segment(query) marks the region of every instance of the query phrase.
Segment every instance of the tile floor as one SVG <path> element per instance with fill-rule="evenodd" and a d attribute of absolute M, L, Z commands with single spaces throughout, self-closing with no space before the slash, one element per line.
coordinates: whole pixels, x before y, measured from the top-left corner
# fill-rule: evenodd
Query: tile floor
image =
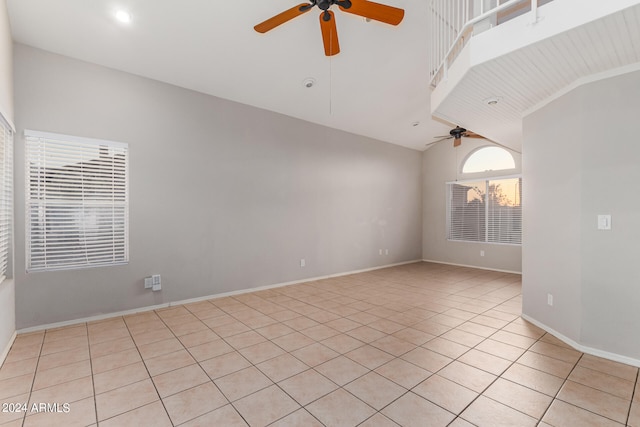
<path fill-rule="evenodd" d="M 453 426 L 640 426 L 640 392 L 637 368 L 582 354 L 520 318 L 521 293 L 518 275 L 425 263 L 414 264 L 213 300 L 18 336 L 0 372 L 0 426 L 190 426 Z M 27 404 L 26 412 L 17 411 L 14 404 Z"/>

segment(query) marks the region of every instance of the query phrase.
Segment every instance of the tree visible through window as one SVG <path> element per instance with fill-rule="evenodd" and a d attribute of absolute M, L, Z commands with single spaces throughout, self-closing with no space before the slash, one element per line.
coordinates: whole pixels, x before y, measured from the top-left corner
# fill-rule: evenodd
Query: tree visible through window
<path fill-rule="evenodd" d="M 516 244 L 521 244 L 522 222 L 522 178 L 506 178 L 501 179 L 452 183 L 448 184 L 448 240 Z"/>

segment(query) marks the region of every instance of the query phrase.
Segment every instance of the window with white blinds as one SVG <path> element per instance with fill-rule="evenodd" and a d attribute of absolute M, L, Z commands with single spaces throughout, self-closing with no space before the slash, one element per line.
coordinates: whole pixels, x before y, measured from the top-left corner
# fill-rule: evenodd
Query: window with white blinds
<path fill-rule="evenodd" d="M 128 144 L 30 131 L 25 131 L 26 145 L 26 179 L 27 271 L 38 271 L 122 264 L 128 262 Z"/>
<path fill-rule="evenodd" d="M 467 181 L 448 183 L 447 230 L 447 240 L 511 244 L 521 244 L 522 226 L 522 177 L 474 181 Z"/>
<path fill-rule="evenodd" d="M 13 201 L 12 197 L 13 179 L 13 132 L 10 126 L 0 116 L 0 283 L 6 278 L 8 272 L 9 258 L 9 252 L 12 238 L 12 215 Z"/>

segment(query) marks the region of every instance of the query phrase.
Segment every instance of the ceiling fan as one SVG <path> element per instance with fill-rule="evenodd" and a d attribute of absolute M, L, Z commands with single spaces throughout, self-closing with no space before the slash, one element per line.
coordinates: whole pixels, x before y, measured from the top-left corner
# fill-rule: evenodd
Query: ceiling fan
<path fill-rule="evenodd" d="M 353 14 L 381 22 L 393 25 L 397 25 L 403 20 L 405 10 L 365 0 L 310 0 L 312 3 L 302 3 L 268 19 L 254 27 L 257 32 L 264 33 L 280 25 L 309 11 L 316 5 L 321 11 L 320 16 L 320 24 L 325 53 L 326 56 L 333 56 L 340 52 L 334 13 L 330 9 L 332 5 L 337 5 L 341 11 Z"/>
<path fill-rule="evenodd" d="M 463 137 L 468 138 L 476 138 L 485 139 L 491 143 L 514 152 L 519 153 L 520 152 L 512 148 L 494 141 L 488 139 L 483 136 L 468 130 L 459 126 L 457 126 L 450 131 L 448 136 L 436 136 L 437 140 L 427 144 L 426 145 L 427 148 L 442 141 L 453 139 L 453 147 L 457 147 L 461 145 Z"/>

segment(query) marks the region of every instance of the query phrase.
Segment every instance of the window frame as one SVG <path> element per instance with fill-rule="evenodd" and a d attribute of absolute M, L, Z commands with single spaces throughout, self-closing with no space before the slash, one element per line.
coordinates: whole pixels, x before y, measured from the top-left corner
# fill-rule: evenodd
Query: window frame
<path fill-rule="evenodd" d="M 0 112 L 0 129 L 3 133 L 2 140 L 2 155 L 0 159 L 1 168 L 0 173 L 0 284 L 13 275 L 13 231 L 14 223 L 13 212 L 14 202 L 13 179 L 13 158 L 15 135 L 15 128 L 11 122 Z M 6 230 L 2 229 L 6 226 Z"/>
<path fill-rule="evenodd" d="M 485 235 L 484 240 L 474 240 L 454 239 L 450 238 L 451 222 L 451 189 L 453 184 L 461 184 L 473 182 L 484 182 L 487 189 L 490 181 L 497 181 L 511 179 L 520 179 L 522 183 L 522 174 L 517 174 L 494 176 L 487 176 L 486 175 L 475 178 L 471 178 L 462 180 L 448 181 L 445 184 L 446 188 L 445 192 L 446 202 L 446 226 L 445 233 L 447 242 L 453 242 L 497 245 L 521 247 L 522 245 L 522 233 L 520 237 L 520 243 L 498 242 L 488 241 L 489 229 L 488 225 L 489 221 L 489 217 L 488 212 L 489 208 L 489 204 L 485 202 Z M 520 214 L 520 220 L 522 223 L 522 198 L 520 204 L 521 213 Z"/>
<path fill-rule="evenodd" d="M 125 265 L 129 263 L 129 246 L 130 242 L 129 233 L 129 182 L 130 178 L 129 161 L 130 156 L 129 147 L 127 143 L 30 130 L 24 130 L 25 146 L 25 265 L 27 273 L 81 269 Z M 33 203 L 41 203 L 42 207 L 52 206 L 32 198 L 31 180 L 33 176 L 30 165 L 32 158 L 30 145 L 33 140 L 40 140 L 39 143 L 44 144 L 48 141 L 53 143 L 83 146 L 97 148 L 98 152 L 105 147 L 110 150 L 123 151 L 122 171 L 125 177 L 121 179 L 123 186 L 122 215 L 116 215 L 116 208 L 120 207 L 116 202 L 116 183 L 120 182 L 115 176 L 110 180 L 96 182 L 100 184 L 104 182 L 111 182 L 112 225 L 116 219 L 122 219 L 123 223 L 122 242 L 122 259 L 109 261 L 93 262 L 89 261 L 90 250 L 85 248 L 86 262 L 67 262 L 56 264 L 48 260 L 45 253 L 43 262 L 34 266 L 32 257 L 35 253 L 32 251 L 33 239 L 31 222 L 32 208 Z M 52 204 L 59 209 L 71 209 L 81 206 L 82 213 L 88 207 L 108 207 L 109 203 L 86 200 L 85 195 L 85 188 L 81 187 L 81 202 L 72 203 L 71 199 L 63 197 L 61 202 Z M 81 177 L 83 184 L 87 173 L 81 168 L 77 176 Z M 116 174 L 115 153 L 112 159 L 112 173 Z M 114 259 L 117 252 L 115 242 L 112 246 Z M 47 167 L 43 159 L 40 168 L 46 171 Z M 71 229 L 86 231 L 82 227 Z M 42 233 L 46 241 L 47 230 Z M 75 160 L 70 156 L 69 165 Z M 68 150 L 74 152 L 73 147 Z M 87 159 L 88 162 L 95 159 Z M 103 170 L 99 165 L 99 171 Z M 46 188 L 42 194 L 46 194 Z M 114 224 L 113 230 L 117 229 Z M 82 147 L 76 150 L 81 151 Z M 117 240 L 113 238 L 113 243 Z"/>

